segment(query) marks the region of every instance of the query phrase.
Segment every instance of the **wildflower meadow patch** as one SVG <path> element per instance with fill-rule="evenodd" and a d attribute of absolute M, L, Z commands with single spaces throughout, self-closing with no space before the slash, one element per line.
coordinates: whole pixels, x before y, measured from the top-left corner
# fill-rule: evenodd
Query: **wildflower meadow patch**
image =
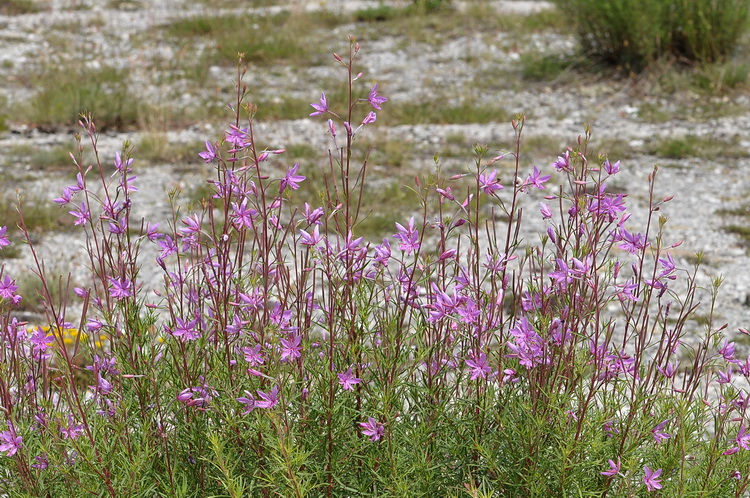
<path fill-rule="evenodd" d="M 182 212 L 175 196 L 169 220 L 136 219 L 132 212 L 138 201 L 137 166 L 127 147 L 110 159 L 99 157 L 97 127 L 88 115 L 80 123 L 94 153 L 93 167 L 73 154 L 77 178 L 52 201 L 67 213 L 87 248 L 89 280 L 79 286 L 49 278 L 21 212 L 19 229 L 35 259 L 45 323 L 25 323 L 16 311 L 24 299 L 12 274 L 0 277 L 1 366 L 0 494 L 11 496 L 631 496 L 660 493 L 671 496 L 745 496 L 750 483 L 749 360 L 740 356 L 733 338 L 747 331 L 714 323 L 712 302 L 721 282 L 701 290 L 696 283 L 697 267 L 684 269 L 676 261 L 666 221 L 670 198 L 654 197 L 658 168 L 649 175 L 650 196 L 646 218 L 631 216 L 627 195 L 607 187 L 627 164 L 607 157 L 588 158 L 588 130 L 546 165 L 526 167 L 521 159 L 525 119 L 520 114 L 510 123 L 516 146 L 498 154 L 479 144 L 466 170 L 446 172 L 436 156 L 435 169 L 409 185 L 415 204 L 384 240 L 366 240 L 358 231 L 369 214 L 361 209 L 370 156 L 353 146 L 393 105 L 375 83 L 357 100 L 359 44 L 352 38 L 347 55 L 332 55 L 348 84 L 349 101 L 329 100 L 324 89 L 308 111 L 329 138 L 324 190 L 318 198 L 299 197 L 313 164 L 283 164 L 285 149 L 258 149 L 253 114 L 239 68 L 233 120 L 219 139 L 209 139 L 196 155 L 212 170 L 210 199 L 196 212 Z M 8 245 L 12 227 L 1 227 L 0 252 Z M 143 276 L 159 273 L 164 284 L 153 289 Z M 690 319 L 699 311 L 708 317 L 700 327 Z M 144 257 L 150 245 L 157 256 Z"/>

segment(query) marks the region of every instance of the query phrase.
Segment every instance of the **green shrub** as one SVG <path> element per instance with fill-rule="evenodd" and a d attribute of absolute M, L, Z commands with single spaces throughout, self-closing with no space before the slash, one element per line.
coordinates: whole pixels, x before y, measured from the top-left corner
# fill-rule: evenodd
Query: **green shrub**
<path fill-rule="evenodd" d="M 748 14 L 750 10 L 750 1 L 746 0 L 672 0 L 673 8 L 672 39 L 672 48 L 676 55 L 692 60 L 710 62 L 723 60 L 726 56 L 731 54 L 747 26 Z"/>
<path fill-rule="evenodd" d="M 211 62 L 231 65 L 236 64 L 239 52 L 244 54 L 244 59 L 247 63 L 269 65 L 277 63 L 305 64 L 312 65 L 324 61 L 325 57 L 317 56 L 322 31 L 331 29 L 349 21 L 347 17 L 342 17 L 328 11 L 320 11 L 313 16 L 302 12 L 283 11 L 277 14 L 266 16 L 238 16 L 234 15 L 212 16 L 204 16 L 180 19 L 164 26 L 168 36 L 182 41 L 201 38 L 210 40 L 215 46 L 209 54 Z"/>
<path fill-rule="evenodd" d="M 72 69 L 47 71 L 40 75 L 37 80 L 32 82 L 37 91 L 28 103 L 22 105 L 16 114 L 29 123 L 44 129 L 55 129 L 76 125 L 82 112 L 94 112 L 100 129 L 114 128 L 119 129 L 130 128 L 138 123 L 139 103 L 129 89 L 129 79 L 124 72 L 111 67 L 105 67 L 97 70 L 85 69 L 78 71 Z"/>
<path fill-rule="evenodd" d="M 0 14 L 9 15 L 17 15 L 37 12 L 41 11 L 41 7 L 31 0 L 0 0 Z"/>
<path fill-rule="evenodd" d="M 593 57 L 632 71 L 639 71 L 663 56 L 672 55 L 684 61 L 712 62 L 723 59 L 733 51 L 746 25 L 750 1 L 746 0 L 578 0 L 554 0 L 559 7 L 574 17 L 583 51 Z"/>
<path fill-rule="evenodd" d="M 451 7 L 451 0 L 411 0 L 415 8 L 422 12 L 431 12 Z"/>

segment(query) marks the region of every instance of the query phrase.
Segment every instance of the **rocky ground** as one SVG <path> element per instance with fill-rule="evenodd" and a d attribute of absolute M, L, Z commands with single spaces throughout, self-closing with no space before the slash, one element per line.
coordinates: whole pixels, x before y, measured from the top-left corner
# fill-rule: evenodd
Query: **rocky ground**
<path fill-rule="evenodd" d="M 656 157 L 648 147 L 657 140 L 692 138 L 731 144 L 741 151 L 750 148 L 750 97 L 740 90 L 722 96 L 652 94 L 641 81 L 565 74 L 550 82 L 518 83 L 517 68 L 525 52 L 575 54 L 576 44 L 573 36 L 542 32 L 526 34 L 522 43 L 500 30 L 490 35 L 468 31 L 443 43 L 407 43 L 397 36 L 363 40 L 362 67 L 366 80 L 380 82 L 393 106 L 435 94 L 456 98 L 471 94 L 477 101 L 499 103 L 508 110 L 527 113 L 528 143 L 546 144 L 537 164 L 550 170 L 555 157 L 548 153 L 574 141 L 586 123 L 593 126 L 595 140 L 617 144 L 625 159 L 615 187 L 627 192 L 635 223 L 645 220 L 648 195 L 647 177 L 655 163 L 661 163 L 655 197 L 675 196 L 660 212 L 669 217 L 667 241 L 686 241 L 673 253 L 681 266 L 691 266 L 696 252 L 703 251 L 706 258 L 698 279 L 707 286 L 715 275 L 725 276 L 717 304 L 718 325 L 728 321 L 732 330 L 750 326 L 750 275 L 747 242 L 724 228 L 731 224 L 750 226 L 746 218 L 726 214 L 745 207 L 750 178 L 750 157 L 737 153 L 736 158 L 712 157 L 699 153 L 676 160 Z M 37 89 L 28 84 L 28 73 L 49 65 L 62 64 L 77 50 L 91 67 L 101 63 L 102 57 L 115 66 L 128 71 L 133 90 L 145 100 L 156 101 L 166 98 L 179 107 L 197 99 L 231 100 L 232 68 L 213 66 L 203 68 L 210 90 L 207 95 L 181 79 L 155 83 L 156 63 L 179 55 L 182 42 L 155 38 L 159 43 L 143 43 L 157 27 L 177 18 L 212 15 L 218 12 L 234 15 L 267 12 L 284 6 L 250 8 L 237 3 L 224 9 L 186 0 L 115 2 L 76 0 L 76 9 L 70 9 L 70 0 L 53 0 L 45 12 L 0 16 L 0 66 L 4 67 L 0 90 L 10 109 L 32 97 Z M 1 163 L 0 176 L 5 191 L 19 190 L 52 199 L 75 178 L 74 170 L 48 170 L 34 166 L 34 152 L 74 143 L 69 129 L 41 130 L 17 115 L 10 115 L 7 130 L 0 135 L 0 149 L 8 151 L 26 144 L 28 153 Z M 490 124 L 432 124 L 379 127 L 379 138 L 411 144 L 415 151 L 408 167 L 422 172 L 431 165 L 433 152 L 440 152 L 446 143 L 465 136 L 465 159 L 451 159 L 447 164 L 457 168 L 471 163 L 471 143 L 487 143 L 491 150 L 499 150 L 512 139 L 512 131 L 504 116 Z M 165 191 L 201 184 L 210 171 L 200 163 L 154 162 L 135 162 L 140 188 L 135 214 L 163 220 L 169 211 Z M 315 80 L 329 78 L 335 70 L 332 64 L 301 69 L 283 66 L 248 71 L 249 89 L 265 95 L 286 94 L 314 100 L 321 90 Z M 322 151 L 327 145 L 324 121 L 305 119 L 260 122 L 256 131 L 269 144 L 306 143 Z M 84 255 L 79 233 L 62 231 L 40 235 L 39 251 L 46 256 L 49 266 L 82 279 Z M 162 139 L 171 144 L 193 144 L 216 137 L 222 129 L 217 121 L 164 130 Z M 137 143 L 145 131 L 135 129 L 102 134 L 99 145 L 102 156 L 110 160 L 126 139 Z M 513 14 L 551 8 L 544 1 L 483 1 L 484 7 Z M 306 2 L 304 9 L 352 10 L 381 4 L 376 1 L 319 0 Z M 16 276 L 31 264 L 30 256 L 24 248 L 18 258 L 5 260 L 6 272 Z M 359 28 L 354 24 L 334 28 L 341 43 L 330 51 L 346 46 L 346 35 Z M 75 25 L 53 39 L 48 35 L 51 25 Z M 644 118 L 655 109 L 667 117 L 660 119 Z M 380 164 L 375 169 L 388 175 L 388 164 Z M 54 44 L 67 39 L 64 52 Z M 502 76 L 515 74 L 515 81 L 505 81 Z M 717 112 L 705 112 L 706 105 Z M 470 3 L 457 3 L 462 9 Z"/>

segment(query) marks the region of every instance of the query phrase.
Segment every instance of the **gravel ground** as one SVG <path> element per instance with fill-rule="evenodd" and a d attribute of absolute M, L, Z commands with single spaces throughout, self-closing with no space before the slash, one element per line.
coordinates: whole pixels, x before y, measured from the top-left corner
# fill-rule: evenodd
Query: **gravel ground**
<path fill-rule="evenodd" d="M 577 85 L 529 85 L 519 88 L 496 83 L 475 97 L 509 104 L 509 108 L 528 112 L 527 135 L 571 144 L 582 131 L 585 122 L 592 125 L 596 138 L 625 140 L 632 150 L 615 185 L 628 192 L 628 203 L 634 213 L 633 220 L 645 220 L 648 195 L 647 177 L 656 159 L 640 152 L 646 142 L 657 137 L 697 136 L 739 140 L 740 147 L 750 147 L 750 99 L 744 94 L 733 95 L 731 104 L 745 111 L 708 120 L 686 119 L 654 124 L 639 118 L 639 109 L 646 103 L 670 109 L 679 104 L 665 97 L 645 97 L 626 82 L 606 81 L 587 81 Z M 659 169 L 656 198 L 675 196 L 660 212 L 669 217 L 667 241 L 686 241 L 673 252 L 678 263 L 689 268 L 692 254 L 702 250 L 707 258 L 698 280 L 707 286 L 714 275 L 726 276 L 716 308 L 722 324 L 727 321 L 732 329 L 750 326 L 750 278 L 748 250 L 738 237 L 720 228 L 728 222 L 718 212 L 743 206 L 750 183 L 750 159 L 726 160 L 689 159 Z M 155 47 L 136 43 L 142 33 L 174 18 L 201 15 L 210 9 L 187 0 L 144 1 L 136 10 L 114 10 L 101 6 L 106 2 L 78 0 L 79 10 L 65 10 L 71 0 L 54 0 L 50 12 L 15 16 L 0 16 L 0 65 L 16 74 L 42 64 L 54 64 L 65 54 L 56 54 L 44 33 L 52 23 L 80 23 L 82 28 L 71 35 L 74 47 L 106 54 L 109 61 L 131 71 L 136 91 L 146 99 L 158 98 L 162 90 L 152 84 L 142 61 L 171 56 L 177 48 L 166 43 Z M 420 45 L 406 46 L 397 39 L 381 39 L 363 47 L 362 61 L 366 75 L 387 85 L 390 106 L 427 95 L 437 87 L 461 94 L 473 80 L 478 66 L 467 62 L 466 54 L 512 70 L 523 50 L 571 52 L 576 49 L 573 39 L 556 35 L 533 35 L 524 50 L 513 46 L 502 32 L 490 43 L 480 36 L 466 36 L 439 46 Z M 174 187 L 184 188 L 200 183 L 210 173 L 206 167 L 163 164 L 140 166 L 136 163 L 140 189 L 136 214 L 163 220 L 169 212 L 165 192 Z M 492 145 L 512 138 L 510 125 L 500 122 L 493 125 L 439 125 L 397 126 L 379 131 L 386 136 L 428 148 L 440 146 L 449 137 L 461 134 L 476 142 Z M 326 147 L 324 122 L 303 119 L 259 124 L 256 133 L 272 144 L 306 142 L 317 148 Z M 54 198 L 74 176 L 41 172 L 22 162 L 0 168 L 0 178 L 10 186 Z M 39 247 L 53 268 L 70 269 L 75 275 L 84 273 L 84 250 L 78 237 L 65 232 L 42 236 Z M 298 93 L 317 77 L 330 75 L 328 68 L 315 68 L 298 72 L 280 67 L 278 71 L 251 73 L 250 86 L 276 92 Z M 4 150 L 22 143 L 41 149 L 63 144 L 74 146 L 69 133 L 51 134 L 11 123 L 11 131 L 0 135 L 0 147 Z M 169 142 L 189 143 L 214 137 L 221 131 L 209 125 L 168 132 Z M 305 3 L 306 9 L 352 9 L 378 5 L 378 1 L 318 0 Z M 138 140 L 138 132 L 102 134 L 99 144 L 103 157 L 111 157 L 126 139 Z M 490 6 L 504 12 L 526 12 L 550 7 L 545 1 L 490 1 Z M 11 104 L 28 98 L 35 89 L 16 84 L 8 77 L 0 92 Z M 21 258 L 6 261 L 6 271 L 12 275 L 31 264 L 25 249 Z M 209 68 L 209 77 L 222 84 L 231 78 L 223 68 Z M 430 166 L 428 160 L 414 165 L 416 169 Z M 229 14 L 244 10 L 237 8 L 220 10 Z"/>

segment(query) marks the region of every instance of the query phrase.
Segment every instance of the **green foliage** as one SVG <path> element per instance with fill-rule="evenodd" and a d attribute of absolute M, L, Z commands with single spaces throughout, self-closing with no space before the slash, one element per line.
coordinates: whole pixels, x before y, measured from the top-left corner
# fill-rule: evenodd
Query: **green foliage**
<path fill-rule="evenodd" d="M 296 65 L 313 65 L 321 60 L 319 47 L 321 35 L 348 20 L 327 11 L 316 12 L 314 16 L 303 12 L 293 12 L 285 11 L 278 14 L 266 16 L 233 15 L 219 16 L 201 16 L 176 20 L 164 27 L 169 36 L 184 43 L 185 39 L 195 38 L 209 41 L 214 47 L 207 56 L 211 62 L 229 65 L 236 65 L 239 53 L 244 54 L 243 59 L 245 63 L 268 65 L 275 63 L 288 63 Z"/>
<path fill-rule="evenodd" d="M 72 162 L 69 153 L 69 147 L 62 145 L 58 145 L 50 147 L 41 147 L 24 144 L 19 144 L 10 147 L 6 155 L 3 159 L 3 163 L 7 165 L 22 165 L 32 170 L 57 171 L 71 168 Z"/>
<path fill-rule="evenodd" d="M 416 10 L 422 13 L 434 12 L 443 9 L 451 8 L 452 0 L 412 0 L 412 4 Z"/>
<path fill-rule="evenodd" d="M 37 195 L 20 193 L 20 203 L 26 225 L 30 232 L 39 233 L 69 227 L 70 223 L 64 219 L 63 213 L 58 206 L 51 203 L 51 199 Z M 0 217 L 3 221 L 3 225 L 14 226 L 19 222 L 18 208 L 19 204 L 19 197 L 14 193 L 8 193 L 0 197 Z"/>
<path fill-rule="evenodd" d="M 38 3 L 32 0 L 0 0 L 0 14 L 9 15 L 15 15 L 39 12 L 43 9 L 38 4 Z"/>
<path fill-rule="evenodd" d="M 736 46 L 738 41 L 747 28 L 748 18 L 750 11 L 750 0 L 672 0 L 672 20 L 670 24 L 672 37 L 671 44 L 671 49 L 678 57 L 693 61 L 709 62 L 720 61 L 731 55 Z"/>
<path fill-rule="evenodd" d="M 0 96 L 0 132 L 8 131 L 9 106 L 8 107 L 7 97 L 3 96 Z"/>
<path fill-rule="evenodd" d="M 585 54 L 631 71 L 640 71 L 662 57 L 670 55 L 686 61 L 711 62 L 722 60 L 730 56 L 746 27 L 750 5 L 749 0 L 667 0 L 663 1 L 643 0 L 555 0 L 556 4 L 575 20 L 582 49 Z"/>
<path fill-rule="evenodd" d="M 403 15 L 408 15 L 408 9 L 399 9 L 389 5 L 381 4 L 376 7 L 372 7 L 356 10 L 354 14 L 354 19 L 359 22 L 381 22 L 391 20 Z"/>
<path fill-rule="evenodd" d="M 21 104 L 15 115 L 20 117 L 25 123 L 44 129 L 54 130 L 64 127 L 76 127 L 82 112 L 94 112 L 100 129 L 126 129 L 134 127 L 138 122 L 140 100 L 131 93 L 128 75 L 123 71 L 110 67 L 106 67 L 99 69 L 85 69 L 65 68 L 65 70 L 51 69 L 44 71 L 32 81 L 36 92 L 27 103 Z"/>
<path fill-rule="evenodd" d="M 555 54 L 550 54 L 534 52 L 524 52 L 521 56 L 522 75 L 524 79 L 531 81 L 551 81 L 561 77 L 565 72 L 574 68 L 576 61 L 567 57 Z"/>
<path fill-rule="evenodd" d="M 647 143 L 645 148 L 647 152 L 663 158 L 676 159 L 685 159 L 693 157 L 709 159 L 714 158 L 740 159 L 750 156 L 750 152 L 741 145 L 738 136 L 730 140 L 724 140 L 717 137 L 699 137 L 691 135 L 687 136 L 659 139 Z"/>
<path fill-rule="evenodd" d="M 201 161 L 198 154 L 204 146 L 202 142 L 198 143 L 177 144 L 169 141 L 166 133 L 156 133 L 144 133 L 135 146 L 134 152 L 140 160 L 143 160 L 149 163 L 172 164 L 186 164 L 197 163 Z"/>

